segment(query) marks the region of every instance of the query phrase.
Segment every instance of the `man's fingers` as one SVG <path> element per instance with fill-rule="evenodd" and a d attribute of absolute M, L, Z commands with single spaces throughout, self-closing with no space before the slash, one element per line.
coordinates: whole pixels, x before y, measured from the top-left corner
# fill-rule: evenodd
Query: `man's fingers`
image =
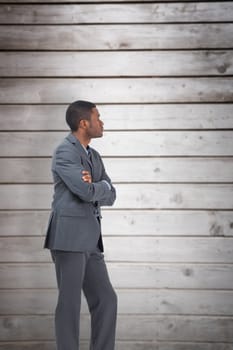
<path fill-rule="evenodd" d="M 82 180 L 85 182 L 91 183 L 92 182 L 91 173 L 90 175 L 89 171 L 84 170 L 82 171 L 83 177 L 82 175 Z"/>

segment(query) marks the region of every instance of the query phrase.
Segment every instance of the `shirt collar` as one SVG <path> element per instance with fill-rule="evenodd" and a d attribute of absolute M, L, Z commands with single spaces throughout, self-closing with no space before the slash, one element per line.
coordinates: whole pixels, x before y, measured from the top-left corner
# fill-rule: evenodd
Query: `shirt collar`
<path fill-rule="evenodd" d="M 90 147 L 88 146 L 86 147 L 82 144 L 81 144 L 87 154 L 88 154 Z"/>

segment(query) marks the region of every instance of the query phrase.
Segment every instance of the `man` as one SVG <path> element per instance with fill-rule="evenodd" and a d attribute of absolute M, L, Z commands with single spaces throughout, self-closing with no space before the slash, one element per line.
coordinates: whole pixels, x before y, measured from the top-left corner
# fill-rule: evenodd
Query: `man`
<path fill-rule="evenodd" d="M 55 264 L 59 295 L 55 315 L 55 325 L 57 350 L 79 350 L 79 328 L 81 297 L 81 289 L 86 297 L 91 317 L 91 333 L 90 350 L 114 350 L 117 304 L 116 295 L 109 280 L 103 254 L 103 246 L 100 223 L 101 217 L 100 206 L 113 204 L 116 197 L 116 192 L 106 172 L 100 154 L 88 145 L 92 138 L 103 137 L 103 122 L 99 119 L 100 115 L 94 103 L 83 101 L 76 101 L 69 106 L 66 112 L 66 121 L 72 131 L 56 149 L 52 161 L 52 170 L 54 181 L 54 195 L 52 207 L 45 243 L 45 247 L 51 250 L 52 257 Z"/>

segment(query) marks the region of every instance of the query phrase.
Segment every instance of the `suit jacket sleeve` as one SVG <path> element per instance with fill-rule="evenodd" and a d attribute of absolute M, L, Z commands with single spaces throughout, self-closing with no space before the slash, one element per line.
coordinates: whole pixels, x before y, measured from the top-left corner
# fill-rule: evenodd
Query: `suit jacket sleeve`
<path fill-rule="evenodd" d="M 114 202 L 116 198 L 116 191 L 113 185 L 112 184 L 110 177 L 106 173 L 104 165 L 100 156 L 99 155 L 102 166 L 102 170 L 103 168 L 102 175 L 102 180 L 106 180 L 111 187 L 111 191 L 110 189 L 111 196 L 110 196 L 107 198 L 101 199 L 99 202 L 100 206 L 111 206 Z"/>
<path fill-rule="evenodd" d="M 82 164 L 80 155 L 64 147 L 61 147 L 56 150 L 53 166 L 53 169 L 66 185 L 73 194 L 77 196 L 84 201 L 89 202 L 103 202 L 107 205 L 112 205 L 114 201 L 113 197 L 113 191 L 108 188 L 107 184 L 101 181 L 92 183 L 87 183 L 82 180 L 82 171 L 85 170 Z"/>

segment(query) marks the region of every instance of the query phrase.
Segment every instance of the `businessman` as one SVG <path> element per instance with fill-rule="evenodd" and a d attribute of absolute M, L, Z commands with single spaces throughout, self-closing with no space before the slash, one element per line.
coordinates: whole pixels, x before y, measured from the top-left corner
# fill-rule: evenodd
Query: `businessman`
<path fill-rule="evenodd" d="M 45 242 L 45 247 L 51 250 L 52 257 L 55 265 L 58 289 L 58 299 L 55 314 L 55 326 L 57 350 L 79 350 L 79 334 L 81 295 L 82 289 L 86 298 L 91 317 L 91 329 L 90 350 L 114 350 L 117 307 L 117 298 L 109 279 L 103 255 L 103 244 L 101 232 L 101 214 L 100 207 L 104 205 L 110 206 L 115 202 L 116 192 L 106 172 L 101 158 L 98 152 L 89 146 L 91 139 L 102 137 L 103 133 L 103 124 L 95 104 L 85 101 L 77 101 L 70 104 L 66 112 L 66 121 L 71 130 L 69 134 L 55 150 L 52 162 L 52 170 L 54 182 L 54 194 L 52 206 Z"/>

